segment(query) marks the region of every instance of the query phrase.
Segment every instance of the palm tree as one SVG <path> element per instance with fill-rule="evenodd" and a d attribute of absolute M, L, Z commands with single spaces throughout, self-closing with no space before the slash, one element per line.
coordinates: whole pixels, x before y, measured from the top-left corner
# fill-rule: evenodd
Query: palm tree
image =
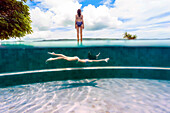
<path fill-rule="evenodd" d="M 134 34 L 133 39 L 136 39 L 138 37 L 135 35 Z"/>
<path fill-rule="evenodd" d="M 122 38 L 127 38 L 127 34 L 128 35 L 126 31 L 124 34 L 124 37 Z"/>
<path fill-rule="evenodd" d="M 128 32 L 125 32 L 123 38 L 126 38 L 130 40 L 131 39 L 136 39 L 138 37 L 135 35 L 131 36 L 133 35 L 126 33 Z"/>

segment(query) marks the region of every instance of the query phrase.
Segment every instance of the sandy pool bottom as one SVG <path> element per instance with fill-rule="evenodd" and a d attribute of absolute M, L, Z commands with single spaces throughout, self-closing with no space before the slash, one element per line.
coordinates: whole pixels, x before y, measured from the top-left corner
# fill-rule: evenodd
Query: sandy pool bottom
<path fill-rule="evenodd" d="M 78 113 L 151 113 L 149 112 L 156 113 L 166 113 L 170 112 L 170 81 L 159 80 L 137 79 L 86 79 L 80 80 L 57 81 L 42 83 L 30 84 L 11 87 L 5 88 L 0 88 L 0 112 L 3 113 L 9 112 L 10 113 L 21 113 L 25 112 L 30 113 L 36 112 L 35 113 Z"/>

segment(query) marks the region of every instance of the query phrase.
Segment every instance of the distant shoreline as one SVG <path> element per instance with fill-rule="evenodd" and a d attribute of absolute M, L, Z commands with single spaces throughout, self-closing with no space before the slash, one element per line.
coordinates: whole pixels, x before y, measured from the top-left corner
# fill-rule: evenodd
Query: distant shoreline
<path fill-rule="evenodd" d="M 35 38 L 28 40 L 0 40 L 0 42 L 5 42 L 5 41 L 9 42 L 7 41 L 16 42 L 25 42 L 30 41 L 39 42 L 52 41 L 77 41 L 77 39 L 48 39 L 50 40 L 46 39 L 33 39 Z M 129 40 L 127 39 L 119 39 L 105 38 L 83 38 L 83 40 Z M 170 40 L 170 38 L 162 39 L 158 39 L 154 38 L 156 39 L 131 39 L 135 41 L 136 40 Z"/>
<path fill-rule="evenodd" d="M 83 38 L 83 40 L 129 40 L 127 39 L 118 39 L 104 38 Z M 77 39 L 51 39 L 47 40 L 43 39 L 44 40 L 39 40 L 40 41 L 77 41 Z M 166 38 L 168 39 L 133 39 L 136 40 L 170 40 L 170 38 Z M 36 40 L 35 39 L 35 41 L 36 41 Z M 37 40 L 37 41 L 38 41 L 38 40 Z"/>

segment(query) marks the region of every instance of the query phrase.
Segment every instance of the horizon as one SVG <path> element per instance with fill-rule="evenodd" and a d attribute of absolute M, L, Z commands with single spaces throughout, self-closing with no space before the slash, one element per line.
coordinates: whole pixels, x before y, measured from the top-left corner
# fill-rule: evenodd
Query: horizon
<path fill-rule="evenodd" d="M 160 0 L 149 0 L 151 1 L 144 0 L 140 1 L 136 0 L 126 1 L 128 0 L 98 0 L 94 1 L 90 0 L 64 0 L 60 1 L 48 0 L 34 0 L 33 2 L 29 1 L 26 3 L 30 8 L 30 14 L 32 22 L 33 33 L 22 38 L 21 40 L 29 40 L 29 39 L 33 40 L 37 38 L 41 38 L 46 40 L 64 39 L 76 39 L 76 31 L 74 27 L 75 16 L 78 8 L 80 8 L 84 17 L 85 27 L 83 31 L 83 37 L 88 38 L 103 38 L 118 39 L 122 39 L 125 32 L 127 32 L 133 35 L 137 35 L 137 39 L 165 39 L 170 38 L 170 10 L 168 6 L 170 3 L 170 1 L 166 0 L 158 1 Z M 9 39 L 12 40 L 18 40 L 16 39 Z"/>

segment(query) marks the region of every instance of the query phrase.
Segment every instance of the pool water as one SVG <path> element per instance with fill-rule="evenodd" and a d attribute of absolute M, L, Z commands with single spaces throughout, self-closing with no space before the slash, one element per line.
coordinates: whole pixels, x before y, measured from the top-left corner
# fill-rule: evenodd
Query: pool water
<path fill-rule="evenodd" d="M 19 113 L 28 112 L 26 113 L 31 113 L 35 112 L 40 113 L 47 113 L 51 112 L 60 113 L 170 113 L 170 81 L 160 80 L 136 79 L 84 79 L 82 80 L 77 80 L 57 81 L 41 83 L 22 85 L 5 88 L 0 89 L 0 112 L 3 113 L 9 112 L 14 113 L 14 112 Z"/>
<path fill-rule="evenodd" d="M 49 41 L 28 41 L 24 42 L 20 41 L 1 41 L 0 46 L 0 113 L 7 113 L 5 112 L 14 113 L 34 113 L 32 112 L 41 113 L 93 113 L 170 113 L 170 58 L 170 40 L 84 40 L 83 43 L 77 43 L 76 40 L 67 40 Z M 53 52 L 63 54 L 69 56 L 77 56 L 82 59 L 87 59 L 88 51 L 91 51 L 93 55 L 100 53 L 99 59 L 110 58 L 108 63 L 104 62 L 87 64 L 78 63 L 74 61 L 70 62 L 63 60 L 54 61 L 45 63 L 46 60 L 51 57 L 55 57 L 48 54 L 47 52 Z"/>
<path fill-rule="evenodd" d="M 95 40 L 93 39 L 83 40 L 82 44 L 81 42 L 77 43 L 77 41 L 73 39 L 64 39 L 66 40 L 60 39 L 62 40 L 49 40 L 27 41 L 2 41 L 1 44 L 2 47 L 23 47 L 21 48 L 30 47 L 28 48 L 33 47 L 90 47 L 103 46 L 108 47 L 113 46 L 120 47 L 124 46 L 129 47 L 170 47 L 170 39 L 160 40 L 110 40 L 101 39 Z"/>

